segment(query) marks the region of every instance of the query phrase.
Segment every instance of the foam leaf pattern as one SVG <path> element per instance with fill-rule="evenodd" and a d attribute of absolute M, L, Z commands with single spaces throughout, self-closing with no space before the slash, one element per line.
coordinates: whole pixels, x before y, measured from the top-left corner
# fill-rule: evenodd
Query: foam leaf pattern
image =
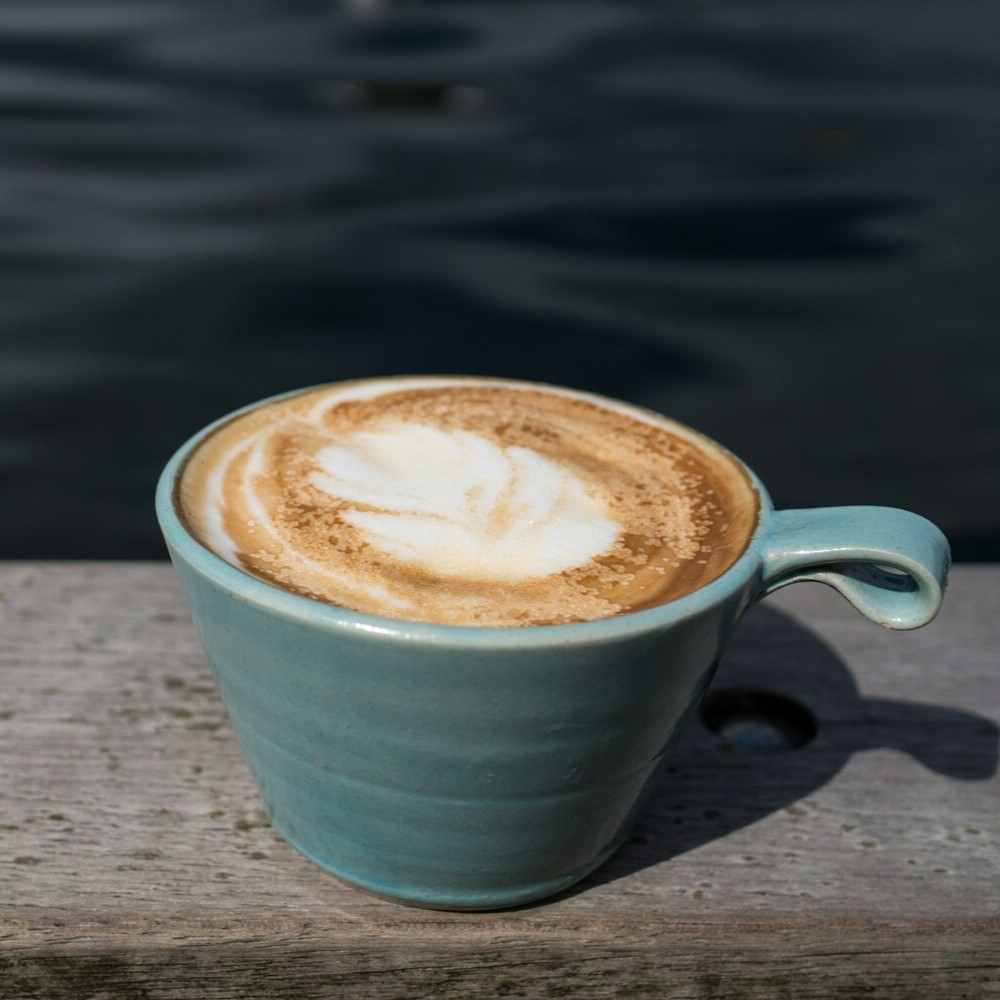
<path fill-rule="evenodd" d="M 533 450 L 517 446 L 503 447 L 483 436 L 461 429 L 448 430 L 420 424 L 404 424 L 352 433 L 323 448 L 315 455 L 319 466 L 311 476 L 312 485 L 346 504 L 340 517 L 359 531 L 365 541 L 396 559 L 439 576 L 503 581 L 545 576 L 582 565 L 613 547 L 621 528 L 609 515 L 607 502 L 569 468 Z"/>

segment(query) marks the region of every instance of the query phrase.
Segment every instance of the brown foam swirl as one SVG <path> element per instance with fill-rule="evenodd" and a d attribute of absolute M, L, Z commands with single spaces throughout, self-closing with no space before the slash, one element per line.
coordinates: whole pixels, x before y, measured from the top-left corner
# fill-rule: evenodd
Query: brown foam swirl
<path fill-rule="evenodd" d="M 608 617 L 675 599 L 715 578 L 740 556 L 756 523 L 757 497 L 741 468 L 720 450 L 679 425 L 611 401 L 527 383 L 469 379 L 388 379 L 326 386 L 261 406 L 225 424 L 202 443 L 185 466 L 180 485 L 181 511 L 196 538 L 242 570 L 303 596 L 385 617 L 450 624 L 505 626 L 552 624 Z"/>

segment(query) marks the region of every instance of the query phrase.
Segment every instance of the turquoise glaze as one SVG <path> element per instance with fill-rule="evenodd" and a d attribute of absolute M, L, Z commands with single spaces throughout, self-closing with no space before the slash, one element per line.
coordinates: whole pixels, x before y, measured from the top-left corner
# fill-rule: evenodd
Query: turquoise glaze
<path fill-rule="evenodd" d="M 156 494 L 159 522 L 245 756 L 275 827 L 307 857 L 350 884 L 417 906 L 482 910 L 525 903 L 565 889 L 602 863 L 621 844 L 671 746 L 704 694 L 729 636 L 743 611 L 765 593 L 801 579 L 833 585 L 870 619 L 892 628 L 915 628 L 931 620 L 940 607 L 949 561 L 948 543 L 937 528 L 916 514 L 880 507 L 847 507 L 775 512 L 766 491 L 750 472 L 762 506 L 757 528 L 745 554 L 723 576 L 680 600 L 621 617 L 576 624 L 512 629 L 442 626 L 381 619 L 304 599 L 247 575 L 207 550 L 189 535 L 174 508 L 175 481 L 185 458 L 214 425 L 182 447 L 165 469 Z"/>

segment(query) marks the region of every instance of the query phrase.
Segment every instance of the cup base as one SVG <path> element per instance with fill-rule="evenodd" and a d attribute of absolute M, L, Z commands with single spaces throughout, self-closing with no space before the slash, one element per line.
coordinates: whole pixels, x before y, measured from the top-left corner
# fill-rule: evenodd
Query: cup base
<path fill-rule="evenodd" d="M 541 882 L 502 888 L 477 890 L 421 887 L 375 879 L 343 870 L 312 853 L 283 831 L 279 823 L 274 823 L 275 828 L 294 849 L 325 872 L 348 886 L 385 901 L 425 909 L 471 912 L 509 909 L 534 903 L 564 891 L 601 866 L 620 847 L 618 842 L 600 854 L 593 862 L 574 872 Z"/>

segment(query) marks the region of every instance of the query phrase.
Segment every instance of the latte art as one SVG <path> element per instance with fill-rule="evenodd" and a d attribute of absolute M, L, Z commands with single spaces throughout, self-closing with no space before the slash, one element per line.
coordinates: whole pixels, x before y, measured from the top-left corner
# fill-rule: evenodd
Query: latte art
<path fill-rule="evenodd" d="M 522 578 L 547 576 L 578 566 L 613 547 L 621 526 L 608 519 L 606 504 L 586 491 L 586 486 L 572 471 L 524 447 L 504 447 L 472 432 L 460 429 L 445 430 L 425 425 L 401 424 L 376 431 L 358 432 L 321 449 L 316 456 L 320 469 L 310 475 L 310 481 L 337 502 L 348 502 L 340 517 L 375 548 L 436 575 L 494 581 L 516 581 Z"/>
<path fill-rule="evenodd" d="M 330 385 L 265 404 L 226 423 L 197 448 L 185 468 L 180 485 L 181 510 L 195 537 L 230 563 L 275 585 L 314 599 L 381 616 L 439 623 L 494 626 L 553 624 L 607 617 L 670 600 L 713 579 L 741 555 L 756 519 L 756 495 L 736 463 L 685 428 L 639 410 L 572 391 L 499 380 L 411 378 Z"/>

